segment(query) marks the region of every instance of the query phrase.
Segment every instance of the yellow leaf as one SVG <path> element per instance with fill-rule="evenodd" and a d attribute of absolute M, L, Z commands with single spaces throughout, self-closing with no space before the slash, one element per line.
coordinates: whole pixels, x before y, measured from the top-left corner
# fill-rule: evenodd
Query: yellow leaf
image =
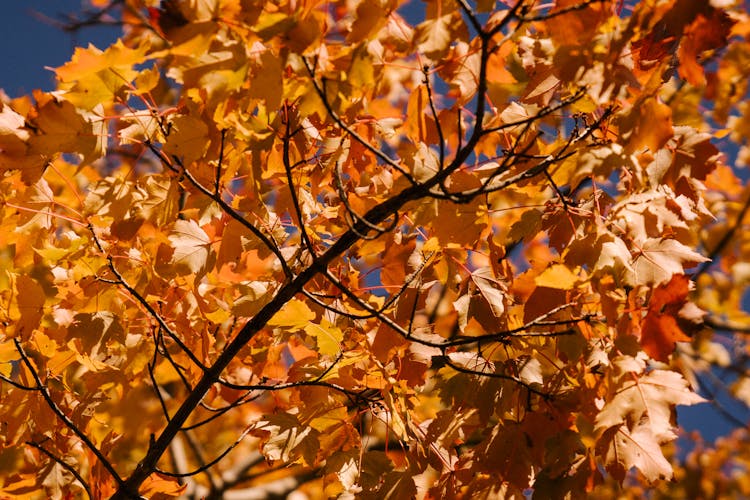
<path fill-rule="evenodd" d="M 268 325 L 283 328 L 292 331 L 301 330 L 307 327 L 310 321 L 314 319 L 316 315 L 304 302 L 296 299 L 292 299 L 277 313 L 268 321 Z"/>
<path fill-rule="evenodd" d="M 52 377 L 55 377 L 61 374 L 66 367 L 76 361 L 77 357 L 76 353 L 68 350 L 56 352 L 47 362 L 47 369 Z"/>
<path fill-rule="evenodd" d="M 38 181 L 44 170 L 47 160 L 44 155 L 36 153 L 32 154 L 28 152 L 28 141 L 31 136 L 30 132 L 25 127 L 25 117 L 4 104 L 0 113 L 0 175 L 6 171 L 20 170 L 25 184 L 30 185 Z"/>
<path fill-rule="evenodd" d="M 281 100 L 284 85 L 282 82 L 282 68 L 281 61 L 278 56 L 266 48 L 261 44 L 256 42 L 252 47 L 250 61 L 251 75 L 249 75 L 249 88 L 247 92 L 248 97 L 253 98 L 264 99 L 267 109 L 277 109 Z"/>
<path fill-rule="evenodd" d="M 168 361 L 164 361 L 159 363 L 154 370 L 154 378 L 162 385 L 180 381 L 180 377 L 178 373 L 172 365 Z"/>
<path fill-rule="evenodd" d="M 430 237 L 424 244 L 421 250 L 425 253 L 435 252 L 441 249 L 440 241 L 435 237 Z"/>
<path fill-rule="evenodd" d="M 171 129 L 163 148 L 165 153 L 179 157 L 186 166 L 203 156 L 207 149 L 209 144 L 208 129 L 207 125 L 201 120 L 191 116 L 181 115 L 174 118 L 171 123 Z"/>
<path fill-rule="evenodd" d="M 41 355 L 42 354 L 45 358 L 50 358 L 56 354 L 57 350 L 57 343 L 42 332 L 36 330 L 33 336 L 34 344 Z"/>
<path fill-rule="evenodd" d="M 523 240 L 527 242 L 531 240 L 541 230 L 542 212 L 537 209 L 532 209 L 524 212 L 519 220 L 513 223 L 508 234 L 508 241 L 513 242 Z"/>
<path fill-rule="evenodd" d="M 142 63 L 149 48 L 147 43 L 136 49 L 126 47 L 121 40 L 104 51 L 102 51 L 91 45 L 87 48 L 77 48 L 69 62 L 55 70 L 66 99 L 78 107 L 90 110 L 101 104 L 107 105 L 113 101 L 115 96 L 121 94 L 139 73 L 132 66 Z"/>
<path fill-rule="evenodd" d="M 20 359 L 20 355 L 17 350 L 13 342 L 5 341 L 7 342 L 0 343 L 0 375 L 9 376 L 14 366 L 9 362 L 15 361 Z"/>
<path fill-rule="evenodd" d="M 453 15 L 449 14 L 432 19 L 429 19 L 418 25 L 416 31 L 416 36 L 419 51 L 428 57 L 434 59 L 443 55 L 448 49 L 453 40 L 451 25 L 456 21 Z"/>
<path fill-rule="evenodd" d="M 253 29 L 258 36 L 264 40 L 268 40 L 273 37 L 289 30 L 296 22 L 295 18 L 282 12 L 276 12 L 272 13 L 268 12 L 264 12 L 260 16 Z"/>
<path fill-rule="evenodd" d="M 325 431 L 340 425 L 348 419 L 348 413 L 345 406 L 341 405 L 331 409 L 322 416 L 310 420 L 309 425 L 314 429 L 320 432 L 325 432 Z"/>
<path fill-rule="evenodd" d="M 180 192 L 179 183 L 172 177 L 164 175 L 149 175 L 138 183 L 138 187 L 144 188 L 148 195 L 147 197 L 134 206 L 132 212 L 136 218 L 142 218 L 150 220 L 160 226 L 162 226 L 172 223 L 177 217 L 179 210 L 179 206 Z"/>
<path fill-rule="evenodd" d="M 155 64 L 152 68 L 141 71 L 136 77 L 134 81 L 135 90 L 135 94 L 140 95 L 148 93 L 157 86 L 160 80 L 160 73 L 158 68 Z"/>
<path fill-rule="evenodd" d="M 361 45 L 353 52 L 351 65 L 347 73 L 347 77 L 352 86 L 359 91 L 371 86 L 374 84 L 374 69 L 370 55 L 365 45 Z"/>
<path fill-rule="evenodd" d="M 408 119 L 406 123 L 407 136 L 416 143 L 426 142 L 427 138 L 426 110 L 429 103 L 429 98 L 427 89 L 425 85 L 419 85 L 411 94 L 409 98 L 406 115 Z"/>
<path fill-rule="evenodd" d="M 334 356 L 341 351 L 341 342 L 343 338 L 343 332 L 338 327 L 330 324 L 327 320 L 323 319 L 321 323 L 316 323 L 310 322 L 304 329 L 307 334 L 317 339 L 318 350 L 321 354 Z"/>
<path fill-rule="evenodd" d="M 227 320 L 231 316 L 230 311 L 222 308 L 219 308 L 211 312 L 204 313 L 206 318 L 215 324 L 220 324 Z"/>
<path fill-rule="evenodd" d="M 301 425 L 296 416 L 286 413 L 265 415 L 256 425 L 253 434 L 262 438 L 262 452 L 269 461 L 273 462 L 277 461 L 292 462 L 302 459 L 308 466 L 314 463 L 316 454 L 319 450 L 318 431 L 310 427 Z"/>
<path fill-rule="evenodd" d="M 548 268 L 535 278 L 535 284 L 538 286 L 559 289 L 570 289 L 574 287 L 579 277 L 566 266 L 562 264 L 554 264 Z"/>
<path fill-rule="evenodd" d="M 97 360 L 88 355 L 84 352 L 82 352 L 81 343 L 79 339 L 72 339 L 67 344 L 67 345 L 75 355 L 78 362 L 92 372 L 97 372 L 106 370 L 110 367 L 107 364 Z"/>
<path fill-rule="evenodd" d="M 36 280 L 28 276 L 11 274 L 10 279 L 14 289 L 9 313 L 13 326 L 6 331 L 13 334 L 6 333 L 6 335 L 16 337 L 29 335 L 35 328 L 39 327 L 40 322 L 43 315 L 43 309 L 45 302 L 45 294 L 43 289 Z"/>

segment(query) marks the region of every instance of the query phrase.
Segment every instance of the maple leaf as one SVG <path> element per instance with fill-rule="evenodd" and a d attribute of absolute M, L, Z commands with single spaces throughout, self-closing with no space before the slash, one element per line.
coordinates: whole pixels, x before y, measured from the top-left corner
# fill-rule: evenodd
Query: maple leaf
<path fill-rule="evenodd" d="M 131 209 L 134 217 L 150 220 L 159 226 L 164 226 L 174 221 L 177 216 L 179 209 L 179 203 L 180 191 L 178 183 L 172 178 L 167 176 L 152 175 L 144 178 L 138 183 L 138 187 L 143 189 L 144 193 L 143 199 L 137 201 Z"/>
<path fill-rule="evenodd" d="M 213 264 L 215 254 L 212 249 L 212 243 L 205 231 L 194 220 L 177 220 L 174 225 L 172 233 L 169 238 L 174 250 L 172 255 L 171 262 L 179 273 L 196 275 L 196 280 L 205 274 Z"/>
<path fill-rule="evenodd" d="M 732 26 L 736 21 L 732 20 L 725 12 L 719 9 L 711 9 L 709 15 L 698 14 L 692 22 L 685 28 L 680 46 L 677 52 L 680 61 L 679 74 L 694 86 L 699 86 L 705 83 L 704 71 L 697 59 L 706 51 L 725 45 Z"/>
<path fill-rule="evenodd" d="M 304 302 L 297 300 L 290 300 L 281 311 L 280 311 L 267 323 L 272 326 L 277 326 L 294 330 L 298 330 L 305 329 L 311 321 L 315 318 L 315 314 Z"/>
<path fill-rule="evenodd" d="M 118 41 L 103 52 L 91 44 L 86 48 L 76 48 L 72 60 L 54 70 L 65 91 L 65 99 L 76 106 L 87 110 L 91 110 L 100 105 L 108 105 L 117 97 L 123 97 L 128 84 L 138 75 L 138 71 L 132 68 L 135 64 L 142 63 L 149 48 L 148 44 L 144 44 L 134 49 L 125 45 L 122 40 Z"/>
<path fill-rule="evenodd" d="M 498 318 L 502 316 L 505 311 L 505 305 L 507 289 L 501 281 L 492 275 L 492 271 L 489 267 L 486 267 L 475 270 L 471 275 L 471 281 L 487 303 L 494 316 Z"/>
<path fill-rule="evenodd" d="M 668 106 L 654 98 L 648 98 L 620 115 L 621 136 L 626 142 L 626 151 L 633 152 L 645 147 L 654 153 L 664 146 L 673 135 L 672 120 L 672 112 Z"/>
<path fill-rule="evenodd" d="M 415 37 L 418 42 L 418 47 L 421 52 L 431 59 L 437 59 L 448 50 L 450 44 L 454 39 L 452 31 L 452 26 L 461 24 L 456 22 L 455 13 L 450 13 L 432 19 L 428 19 L 416 27 Z"/>
<path fill-rule="evenodd" d="M 342 347 L 341 343 L 343 339 L 344 335 L 342 330 L 324 320 L 321 324 L 309 323 L 304 329 L 307 334 L 316 339 L 318 349 L 321 354 L 333 356 L 341 352 Z"/>
<path fill-rule="evenodd" d="M 690 281 L 688 277 L 682 274 L 674 274 L 670 280 L 654 289 L 649 304 L 648 311 L 643 321 L 641 335 L 641 344 L 645 352 L 655 359 L 661 361 L 666 361 L 675 348 L 676 342 L 689 342 L 692 331 L 685 332 L 682 325 L 693 324 L 693 329 L 701 322 L 703 313 L 693 305 L 686 300 L 690 289 L 689 285 Z"/>
<path fill-rule="evenodd" d="M 37 94 L 38 108 L 34 124 L 38 130 L 36 135 L 32 136 L 29 141 L 30 150 L 51 157 L 60 152 L 76 152 L 83 156 L 83 163 L 89 163 L 97 159 L 105 153 L 106 126 L 103 119 L 95 113 L 77 110 L 69 101 L 59 101 L 49 94 Z M 103 109 L 99 105 L 96 109 L 100 114 Z"/>
<path fill-rule="evenodd" d="M 534 278 L 535 284 L 540 287 L 544 287 L 562 289 L 568 289 L 573 288 L 579 277 L 566 266 L 561 264 L 554 264 L 546 269 L 539 275 Z"/>
<path fill-rule="evenodd" d="M 13 329 L 7 331 L 15 337 L 28 337 L 34 329 L 38 327 L 44 312 L 45 298 L 45 294 L 43 289 L 38 282 L 29 276 L 21 275 L 11 275 L 12 293 L 10 307 L 10 319 L 13 320 Z"/>
<path fill-rule="evenodd" d="M 646 424 L 635 426 L 632 430 L 624 425 L 617 426 L 606 431 L 602 438 L 602 442 L 606 444 L 599 447 L 599 451 L 608 465 L 607 470 L 618 480 L 623 480 L 630 467 L 635 467 L 644 474 L 647 480 L 653 483 L 660 479 L 670 479 L 674 476 L 671 464 L 664 456 L 660 445 Z"/>
<path fill-rule="evenodd" d="M 623 283 L 632 285 L 637 283 L 635 271 L 631 263 L 632 259 L 630 251 L 628 247 L 622 239 L 610 233 L 606 232 L 598 236 L 595 240 L 595 248 L 599 251 L 593 255 L 597 259 L 593 267 L 595 272 L 601 272 L 611 274 L 615 276 L 617 280 Z M 571 250 L 570 256 L 572 261 L 577 263 L 580 261 L 576 258 L 579 253 L 588 253 L 587 248 L 588 241 L 584 240 L 578 240 Z"/>
<path fill-rule="evenodd" d="M 187 484 L 180 484 L 175 478 L 171 478 L 159 473 L 154 473 L 145 480 L 139 492 L 148 498 L 163 498 L 178 497 L 184 493 L 187 487 Z"/>
<path fill-rule="evenodd" d="M 30 153 L 28 143 L 32 133 L 25 127 L 25 118 L 4 103 L 0 115 L 0 172 L 21 170 L 24 182 L 29 185 L 33 184 L 39 180 L 48 161 L 47 157 L 40 152 Z"/>
<path fill-rule="evenodd" d="M 303 459 L 304 463 L 311 466 L 317 463 L 315 459 L 319 448 L 318 439 L 318 433 L 313 428 L 301 425 L 295 416 L 287 414 L 277 414 L 275 415 L 268 415 L 254 425 L 251 434 L 261 437 L 262 441 L 261 447 L 265 456 L 272 462 L 279 461 L 288 462 Z"/>
<path fill-rule="evenodd" d="M 664 238 L 651 238 L 646 240 L 640 248 L 640 252 L 633 260 L 632 266 L 637 282 L 643 284 L 658 284 L 670 280 L 674 274 L 682 274 L 686 268 L 699 263 L 709 261 L 707 258 L 674 239 Z"/>
<path fill-rule="evenodd" d="M 668 497 L 715 497 L 697 485 L 724 486 L 724 475 L 749 454 L 745 437 L 732 438 L 714 458 L 699 446 L 688 461 L 666 445 L 677 436 L 675 406 L 702 401 L 688 388 L 716 366 L 737 375 L 728 394 L 745 401 L 749 379 L 741 368 L 744 337 L 730 337 L 735 350 L 723 349 L 708 327 L 743 330 L 750 238 L 743 227 L 750 206 L 738 166 L 747 160 L 750 17 L 744 4 L 722 0 L 638 2 L 426 2 L 422 13 L 399 2 L 280 3 L 239 0 L 120 0 L 93 0 L 90 22 L 122 23 L 122 38 L 106 49 L 77 48 L 71 61 L 56 69 L 57 89 L 12 99 L 0 94 L 0 269 L 0 368 L 3 462 L 2 496 L 79 497 L 82 486 L 92 498 L 249 496 L 497 498 L 638 496 L 652 482 Z M 685 274 L 705 260 L 698 251 L 707 248 L 715 262 Z M 700 462 L 700 482 L 685 471 Z"/>
<path fill-rule="evenodd" d="M 479 76 L 480 62 L 481 58 L 479 53 L 472 51 L 468 44 L 461 42 L 454 47 L 455 54 L 453 57 L 461 62 L 449 81 L 454 88 L 452 93 L 456 95 L 460 103 L 468 102 L 476 93 L 479 82 Z"/>
<path fill-rule="evenodd" d="M 612 361 L 617 369 L 618 387 L 596 417 L 595 430 L 600 436 L 598 448 L 604 456 L 607 469 L 621 480 L 631 467 L 636 467 L 652 482 L 662 477 L 669 479 L 672 475 L 671 465 L 665 459 L 659 445 L 677 438 L 673 426 L 675 405 L 691 405 L 701 403 L 705 400 L 690 390 L 684 378 L 679 373 L 663 370 L 652 370 L 644 374 L 644 362 L 627 357 L 621 357 Z"/>
<path fill-rule="evenodd" d="M 458 315 L 458 324 L 462 332 L 468 328 L 473 331 L 475 326 L 480 326 L 480 331 L 475 333 L 488 333 L 499 329 L 500 319 L 505 312 L 505 308 L 507 288 L 502 282 L 493 276 L 490 268 L 486 267 L 478 269 L 471 274 L 470 280 L 466 282 L 464 294 L 454 301 L 453 305 Z"/>
<path fill-rule="evenodd" d="M 171 155 L 179 157 L 186 166 L 190 164 L 204 155 L 209 145 L 208 128 L 206 124 L 198 118 L 187 115 L 180 115 L 173 118 L 171 122 L 171 128 L 164 145 L 164 151 Z"/>

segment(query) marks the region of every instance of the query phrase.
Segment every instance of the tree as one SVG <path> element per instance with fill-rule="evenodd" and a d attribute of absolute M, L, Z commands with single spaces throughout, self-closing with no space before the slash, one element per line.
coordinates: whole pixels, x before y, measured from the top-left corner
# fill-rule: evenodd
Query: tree
<path fill-rule="evenodd" d="M 522 498 L 530 487 L 539 498 L 579 498 L 586 493 L 636 495 L 644 488 L 696 497 L 721 490 L 747 496 L 748 482 L 724 475 L 729 450 L 739 450 L 731 466 L 747 472 L 748 437 L 738 431 L 714 447 L 701 445 L 686 456 L 668 445 L 678 436 L 674 408 L 704 402 L 706 379 L 732 371 L 731 391 L 741 401 L 750 401 L 743 291 L 748 279 L 750 237 L 741 230 L 750 201 L 740 170 L 747 158 L 750 21 L 740 2 L 683 0 L 435 1 L 415 5 L 389 1 L 273 3 L 256 0 L 92 0 L 92 10 L 68 26 L 122 22 L 123 38 L 107 49 L 81 48 L 56 72 L 58 91 L 4 100 L 0 116 L 2 339 L 0 346 L 3 496 L 150 498 L 262 498 L 299 491 L 314 497 Z"/>

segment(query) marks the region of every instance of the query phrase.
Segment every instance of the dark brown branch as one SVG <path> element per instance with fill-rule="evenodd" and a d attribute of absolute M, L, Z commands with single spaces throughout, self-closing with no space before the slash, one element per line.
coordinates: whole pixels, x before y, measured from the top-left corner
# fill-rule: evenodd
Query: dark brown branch
<path fill-rule="evenodd" d="M 104 26 L 108 25 L 121 26 L 125 23 L 111 19 L 106 19 L 107 15 L 118 6 L 124 3 L 124 0 L 111 0 L 110 3 L 101 8 L 92 10 L 86 10 L 82 11 L 83 17 L 80 18 L 70 14 L 65 15 L 63 20 L 54 19 L 33 10 L 32 15 L 43 22 L 50 24 L 61 30 L 71 33 L 77 32 L 84 28 L 98 26 Z"/>
<path fill-rule="evenodd" d="M 233 402 L 223 407 L 214 409 L 208 409 L 214 413 L 206 418 L 197 422 L 191 423 L 193 424 L 183 426 L 179 431 L 190 431 L 201 427 L 219 418 L 233 409 L 243 405 L 256 399 L 256 397 L 250 397 L 254 389 L 250 389 L 245 393 Z M 224 385 L 231 384 L 227 382 Z"/>
<path fill-rule="evenodd" d="M 382 314 L 402 296 L 405 292 L 419 276 L 424 269 L 430 259 L 435 254 L 432 251 L 429 255 L 425 256 L 419 266 L 409 275 L 405 277 L 404 282 L 399 289 L 395 293 L 391 294 L 381 307 L 365 314 L 357 314 L 344 311 L 329 305 L 309 294 L 309 292 L 305 292 L 308 297 L 318 304 L 327 309 L 352 319 L 367 319 L 375 317 L 380 318 L 379 314 Z M 334 284 L 343 294 L 347 295 L 351 291 L 348 287 L 344 287 L 346 291 L 342 290 L 342 286 L 339 281 L 339 285 Z M 330 270 L 325 274 L 326 278 L 330 273 Z M 357 305 L 361 302 L 357 297 Z"/>
<path fill-rule="evenodd" d="M 486 33 L 487 38 L 490 38 L 499 33 L 506 27 L 511 20 L 517 17 L 519 11 L 523 11 L 526 7 L 525 4 L 525 0 L 518 0 L 514 6 L 506 12 L 502 19 L 488 31 Z M 462 7 L 465 3 L 465 0 L 459 0 Z"/>
<path fill-rule="evenodd" d="M 217 197 L 221 197 L 221 176 L 222 166 L 224 157 L 226 134 L 226 129 L 222 130 L 221 131 L 220 148 L 219 157 L 217 163 L 215 181 L 214 190 Z"/>
<path fill-rule="evenodd" d="M 546 106 L 533 115 L 528 117 L 511 122 L 504 123 L 500 125 L 483 129 L 483 135 L 507 129 L 535 123 L 541 119 L 572 104 L 581 99 L 585 96 L 585 89 L 579 88 L 575 93 L 564 99 L 552 106 Z"/>
<path fill-rule="evenodd" d="M 472 9 L 465 0 L 458 0 L 459 5 L 469 20 L 470 23 L 476 32 L 481 34 L 484 33 L 483 28 L 481 24 L 475 15 Z M 522 3 L 523 0 L 519 0 L 519 4 Z"/>
<path fill-rule="evenodd" d="M 156 366 L 158 350 L 156 335 L 154 335 L 154 339 L 155 345 L 154 353 L 151 360 L 147 366 L 149 377 L 151 381 L 153 388 L 161 407 L 163 415 L 168 422 L 171 418 L 167 407 L 163 397 L 162 398 L 161 390 L 160 386 L 156 380 L 154 372 Z"/>
<path fill-rule="evenodd" d="M 331 388 L 340 392 L 346 392 L 346 390 L 333 384 L 321 382 L 343 357 L 343 353 L 341 351 L 336 359 L 321 374 L 310 380 L 305 381 L 289 382 L 275 385 L 255 384 L 238 384 L 230 382 L 220 377 L 218 383 L 230 389 L 247 391 L 243 395 L 233 402 L 224 407 L 215 409 L 205 408 L 215 413 L 210 417 L 182 428 L 181 430 L 186 431 L 198 428 L 218 418 L 229 411 L 235 408 L 252 401 L 257 398 L 249 396 L 254 392 L 259 391 L 274 391 L 303 386 L 321 385 Z"/>
<path fill-rule="evenodd" d="M 493 341 L 498 342 L 504 342 L 514 337 L 540 337 L 545 336 L 549 337 L 575 334 L 574 330 L 567 330 L 563 332 L 528 332 L 531 328 L 543 326 L 561 326 L 574 324 L 584 321 L 592 321 L 596 315 L 586 315 L 582 317 L 565 320 L 546 321 L 547 318 L 564 309 L 572 306 L 572 304 L 566 304 L 559 306 L 518 328 L 478 336 L 466 337 L 461 336 L 439 342 L 432 341 L 417 337 L 387 316 L 366 303 L 327 271 L 325 277 L 360 307 L 368 311 L 386 325 L 407 340 L 426 346 L 444 350 L 451 347 L 465 346 L 471 344 Z"/>
<path fill-rule="evenodd" d="M 15 381 L 4 375 L 0 373 L 0 380 L 1 380 L 20 390 L 27 391 L 35 391 L 39 390 L 38 387 L 31 387 L 27 386 Z"/>
<path fill-rule="evenodd" d="M 213 385 L 219 381 L 223 371 L 254 336 L 264 328 L 267 323 L 282 307 L 303 290 L 306 284 L 321 273 L 326 273 L 328 265 L 351 248 L 360 239 L 359 235 L 367 233 L 370 225 L 377 225 L 392 217 L 407 203 L 427 197 L 431 191 L 463 165 L 470 156 L 483 133 L 482 126 L 486 107 L 485 95 L 487 88 L 487 69 L 490 37 L 486 33 L 482 38 L 480 65 L 476 103 L 475 125 L 466 143 L 447 167 L 421 184 L 413 184 L 392 197 L 373 207 L 322 254 L 298 274 L 281 285 L 272 299 L 258 311 L 226 346 L 209 369 L 204 374 L 174 414 L 172 419 L 151 444 L 145 456 L 112 499 L 138 498 L 138 487 L 156 468 L 160 458 Z M 305 64 L 313 79 L 313 83 L 332 119 L 344 128 L 348 128 L 331 108 L 315 78 L 314 69 L 305 60 Z M 380 158 L 401 171 L 400 166 L 364 140 L 362 145 L 371 150 Z M 232 210 L 219 198 L 217 202 L 225 210 Z M 211 197 L 210 192 L 202 191 Z"/>
<path fill-rule="evenodd" d="M 742 420 L 736 416 L 723 405 L 718 399 L 716 392 L 707 382 L 701 379 L 701 377 L 695 377 L 699 384 L 698 391 L 706 395 L 708 401 L 718 413 L 730 423 L 740 428 L 743 428 L 747 426 L 747 422 Z M 706 372 L 708 377 L 713 377 L 710 371 Z M 723 384 L 722 380 L 717 382 Z M 723 389 L 718 386 L 719 391 Z"/>

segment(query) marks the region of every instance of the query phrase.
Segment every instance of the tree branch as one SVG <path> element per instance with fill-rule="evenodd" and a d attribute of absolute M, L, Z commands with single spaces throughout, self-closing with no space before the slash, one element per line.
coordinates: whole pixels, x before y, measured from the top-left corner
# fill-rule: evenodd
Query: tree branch
<path fill-rule="evenodd" d="M 36 388 L 42 396 L 48 406 L 68 429 L 74 433 L 95 456 L 117 483 L 119 487 L 124 487 L 125 481 L 121 478 L 112 465 L 102 453 L 89 438 L 59 407 L 54 401 L 51 396 L 48 389 L 41 380 L 36 370 L 18 339 L 14 337 L 13 341 L 24 365 L 29 371 L 34 379 L 37 386 Z"/>

